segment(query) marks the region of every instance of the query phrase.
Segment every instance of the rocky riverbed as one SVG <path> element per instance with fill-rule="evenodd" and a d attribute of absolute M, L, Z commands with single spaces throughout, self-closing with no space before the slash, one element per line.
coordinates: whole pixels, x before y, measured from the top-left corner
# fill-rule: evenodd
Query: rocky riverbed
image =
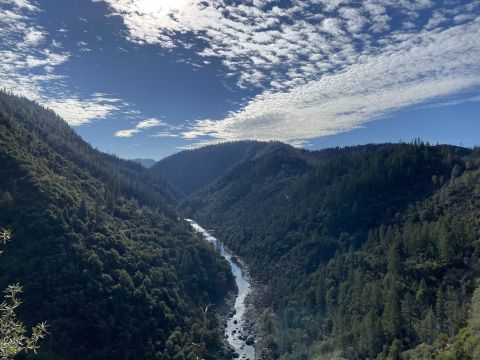
<path fill-rule="evenodd" d="M 231 350 L 230 357 L 235 358 L 253 360 L 255 359 L 256 329 L 256 322 L 248 315 L 252 313 L 249 309 L 249 304 L 251 304 L 252 288 L 251 281 L 245 266 L 242 262 L 223 246 L 223 244 L 193 220 L 187 219 L 194 230 L 202 234 L 206 240 L 212 243 L 219 250 L 221 255 L 228 261 L 235 279 L 238 291 L 235 298 L 233 306 L 229 312 L 224 323 L 225 329 L 224 337 L 230 346 Z"/>

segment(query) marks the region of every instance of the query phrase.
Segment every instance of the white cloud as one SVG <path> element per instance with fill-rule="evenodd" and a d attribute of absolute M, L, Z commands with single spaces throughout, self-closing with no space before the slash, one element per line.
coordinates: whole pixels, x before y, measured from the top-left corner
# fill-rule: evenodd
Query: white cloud
<path fill-rule="evenodd" d="M 163 126 L 168 125 L 163 121 L 158 119 L 152 118 L 145 120 L 138 123 L 136 127 L 138 129 L 146 129 L 154 127 Z"/>
<path fill-rule="evenodd" d="M 127 138 L 131 137 L 141 131 L 137 129 L 128 129 L 126 130 L 120 130 L 115 133 L 115 136 L 118 137 L 123 138 Z"/>
<path fill-rule="evenodd" d="M 0 4 L 8 4 L 20 9 L 26 9 L 30 11 L 35 11 L 39 9 L 28 0 L 0 0 Z"/>
<path fill-rule="evenodd" d="M 437 27 L 448 20 L 445 16 L 445 15 L 438 11 L 435 11 L 432 15 L 428 22 L 426 26 L 426 29 L 430 30 L 435 28 Z"/>
<path fill-rule="evenodd" d="M 96 97 L 84 98 L 81 99 L 74 96 L 67 98 L 63 98 L 49 99 L 43 104 L 54 111 L 67 121 L 71 126 L 78 126 L 86 124 L 96 120 L 105 119 L 113 113 L 120 110 L 121 107 L 115 99 L 104 99 Z"/>
<path fill-rule="evenodd" d="M 134 128 L 130 129 L 122 130 L 117 131 L 115 134 L 116 137 L 121 137 L 126 138 L 131 137 L 136 134 L 137 134 L 146 129 L 163 126 L 165 127 L 169 127 L 169 124 L 161 120 L 153 118 L 151 118 L 138 122 L 137 124 Z"/>
<path fill-rule="evenodd" d="M 421 106 L 421 108 L 432 108 L 449 106 L 453 106 L 461 104 L 472 103 L 480 102 L 480 95 L 476 95 L 472 96 L 467 96 L 458 98 L 458 97 L 449 98 L 445 98 L 443 101 Z"/>
<path fill-rule="evenodd" d="M 271 1 L 256 1 L 233 4 L 224 0 L 92 0 L 107 2 L 113 14 L 121 16 L 128 30 L 128 38 L 134 42 L 156 44 L 167 48 L 185 47 L 194 49 L 201 58 L 220 57 L 231 74 L 237 76 L 239 86 L 244 87 L 252 86 L 275 90 L 285 90 L 311 80 L 319 79 L 323 75 L 338 71 L 358 62 L 359 57 L 378 53 L 403 26 L 395 28 L 392 19 L 393 15 L 404 24 L 410 24 L 404 29 L 411 30 L 414 26 L 432 29 L 447 20 L 452 21 L 467 12 L 471 15 L 480 9 L 480 4 L 472 4 L 468 10 L 460 5 L 450 6 L 451 14 L 432 15 L 432 19 L 427 25 L 420 18 L 420 11 L 433 11 L 434 1 L 424 0 L 365 0 L 361 1 L 337 0 L 316 0 L 294 1 L 290 7 L 280 7 Z M 199 59 L 198 64 L 203 64 L 204 59 Z M 318 58 L 315 62 L 310 61 L 312 57 Z"/>
<path fill-rule="evenodd" d="M 426 32 L 393 44 L 382 54 L 364 57 L 358 63 L 339 73 L 324 76 L 319 80 L 295 87 L 285 92 L 266 92 L 253 99 L 240 111 L 231 113 L 226 119 L 218 121 L 208 120 L 197 121 L 190 130 L 183 133 L 184 139 L 213 138 L 213 142 L 243 139 L 296 141 L 331 135 L 357 127 L 368 121 L 382 117 L 396 110 L 440 97 L 453 94 L 480 86 L 480 62 L 477 57 L 480 52 L 480 17 L 475 22 L 434 33 Z"/>
<path fill-rule="evenodd" d="M 27 55 L 26 60 L 26 66 L 29 68 L 34 68 L 43 66 L 44 67 L 48 66 L 51 68 L 55 68 L 55 67 L 64 63 L 70 58 L 70 54 L 66 53 L 56 53 L 52 52 L 48 49 L 44 49 L 43 51 L 38 52 L 34 55 Z M 40 53 L 41 57 L 38 56 L 38 53 Z"/>
<path fill-rule="evenodd" d="M 45 34 L 37 29 L 33 28 L 29 28 L 25 36 L 24 40 L 26 45 L 34 45 L 38 44 L 44 40 Z"/>
<path fill-rule="evenodd" d="M 225 74 L 236 77 L 238 87 L 256 87 L 262 92 L 237 111 L 230 113 L 225 119 L 196 121 L 188 128 L 182 130 L 182 136 L 189 140 L 213 142 L 244 139 L 281 140 L 297 144 L 312 138 L 349 130 L 366 122 L 389 114 L 398 109 L 459 92 L 480 85 L 479 47 L 479 22 L 480 2 L 476 0 L 465 4 L 453 1 L 439 3 L 431 0 L 316 0 L 292 1 L 290 5 L 280 7 L 276 1 L 260 0 L 233 4 L 223 0 L 156 1 L 152 0 L 94 0 L 108 3 L 113 14 L 121 16 L 127 28 L 129 40 L 139 43 L 157 44 L 166 48 L 185 47 L 192 49 L 199 55 L 199 64 L 211 57 L 219 57 L 226 68 Z"/>
<path fill-rule="evenodd" d="M 175 138 L 180 137 L 180 135 L 172 132 L 159 132 L 159 133 L 152 135 L 152 137 L 159 138 Z"/>
<path fill-rule="evenodd" d="M 67 62 L 71 56 L 70 52 L 60 52 L 61 44 L 53 38 L 47 41 L 49 34 L 41 27 L 36 24 L 32 16 L 41 10 L 29 0 L 0 0 L 0 35 L 2 39 L 0 46 L 0 83 L 2 88 L 17 94 L 25 96 L 42 104 L 54 110 L 70 124 L 76 126 L 88 123 L 97 119 L 103 119 L 124 107 L 120 100 L 105 95 L 101 97 L 94 95 L 83 97 L 67 92 L 65 85 L 68 77 L 58 74 L 57 68 Z"/>
<path fill-rule="evenodd" d="M 137 123 L 135 128 L 117 131 L 117 137 L 131 137 L 149 128 L 164 126 L 170 130 L 152 135 L 161 138 L 180 134 L 186 139 L 202 142 L 246 139 L 281 140 L 300 145 L 309 139 L 348 130 L 401 108 L 479 86 L 479 22 L 480 1 L 472 1 L 463 5 L 453 1 L 439 3 L 428 0 L 314 0 L 294 1 L 288 6 L 280 6 L 273 0 L 255 0 L 234 4 L 221 0 L 94 0 L 107 2 L 115 15 L 121 16 L 126 26 L 128 37 L 132 42 L 154 44 L 168 48 L 183 47 L 194 50 L 198 56 L 196 66 L 208 64 L 213 56 L 219 58 L 226 68 L 225 74 L 235 77 L 239 87 L 256 87 L 261 93 L 237 111 L 232 112 L 224 119 L 210 119 L 197 121 L 181 129 L 173 129 L 159 119 L 148 119 Z M 31 19 L 30 15 L 41 10 L 30 0 L 0 0 L 0 58 L 0 83 L 7 89 L 34 99 L 58 112 L 72 125 L 81 125 L 97 119 L 104 119 L 129 106 L 120 99 L 104 94 L 93 94 L 83 97 L 65 92 L 66 77 L 56 70 L 70 59 L 71 54 L 61 51 L 61 45 Z M 86 43 L 78 42 L 81 51 L 89 51 Z M 138 120 L 138 114 L 131 115 Z"/>

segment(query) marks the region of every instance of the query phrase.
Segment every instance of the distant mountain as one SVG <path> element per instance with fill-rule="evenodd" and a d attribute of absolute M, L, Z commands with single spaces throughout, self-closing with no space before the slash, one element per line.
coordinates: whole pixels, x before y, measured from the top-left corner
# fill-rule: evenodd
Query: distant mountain
<path fill-rule="evenodd" d="M 212 145 L 193 150 L 186 150 L 168 157 L 160 161 L 151 169 L 152 173 L 159 175 L 171 182 L 176 187 L 186 196 L 197 190 L 208 185 L 224 174 L 236 165 L 244 161 L 254 158 L 273 143 L 249 141 L 240 141 L 216 145 Z"/>
<path fill-rule="evenodd" d="M 156 163 L 156 161 L 152 159 L 134 158 L 136 159 L 131 159 L 131 161 L 141 164 L 142 166 L 146 168 L 150 168 L 154 166 Z"/>
<path fill-rule="evenodd" d="M 22 305 L 18 309 L 21 320 L 30 325 L 42 321 L 48 321 L 50 334 L 42 344 L 37 358 L 45 360 L 79 359 L 190 359 L 195 357 L 192 343 L 207 344 L 205 357 L 209 359 L 224 359 L 222 340 L 215 329 L 216 320 L 212 312 L 208 319 L 211 330 L 204 330 L 204 308 L 209 304 L 222 302 L 225 292 L 234 287 L 233 277 L 226 264 L 205 241 L 192 233 L 188 224 L 180 220 L 172 204 L 178 201 L 176 191 L 166 182 L 138 164 L 101 153 L 91 148 L 56 114 L 26 99 L 0 92 L 0 227 L 11 228 L 14 234 L 13 241 L 0 249 L 4 252 L 0 260 L 0 289 L 17 282 L 23 286 Z"/>
<path fill-rule="evenodd" d="M 383 144 L 308 152 L 284 146 L 239 163 L 210 185 L 190 195 L 180 206 L 185 213 L 209 228 L 246 262 L 255 278 L 262 284 L 263 296 L 257 301 L 262 318 L 261 327 L 267 330 L 257 349 L 269 358 L 294 359 L 434 359 L 433 354 L 441 350 L 446 359 L 474 359 L 475 341 L 479 340 L 478 316 L 469 320 L 469 307 L 480 271 L 478 236 L 480 232 L 480 152 L 449 146 L 430 146 L 416 141 L 412 144 Z M 474 306 L 480 307 L 480 288 Z M 458 350 L 446 348 L 454 341 Z M 457 357 L 462 352 L 471 357 Z"/>

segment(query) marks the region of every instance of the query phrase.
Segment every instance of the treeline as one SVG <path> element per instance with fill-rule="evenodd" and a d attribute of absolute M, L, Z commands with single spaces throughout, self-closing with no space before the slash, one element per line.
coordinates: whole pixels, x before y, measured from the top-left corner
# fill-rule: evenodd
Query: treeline
<path fill-rule="evenodd" d="M 0 261 L 0 289 L 17 282 L 23 286 L 23 304 L 18 310 L 20 319 L 29 325 L 47 320 L 49 334 L 43 342 L 37 359 L 195 359 L 201 352 L 206 359 L 224 359 L 223 348 L 213 313 L 203 322 L 203 309 L 210 304 L 220 304 L 226 291 L 233 289 L 234 281 L 226 263 L 200 238 L 192 233 L 187 223 L 178 219 L 172 204 L 178 194 L 165 182 L 138 165 L 96 151 L 75 134 L 66 123 L 53 113 L 26 99 L 0 92 L 0 227 L 13 229 L 13 239 Z"/>
<path fill-rule="evenodd" d="M 435 358 L 468 322 L 471 297 L 479 274 L 480 185 L 479 158 L 476 151 L 450 146 L 431 146 L 418 141 L 410 144 L 367 146 L 311 152 L 301 151 L 282 145 L 264 156 L 241 164 L 210 186 L 194 194 L 182 204 L 184 211 L 198 221 L 215 230 L 226 243 L 247 262 L 256 278 L 266 286 L 261 307 L 265 314 L 263 323 L 265 358 L 296 359 L 328 358 L 367 359 L 400 359 L 402 355 L 412 359 Z M 431 358 L 406 351 L 421 344 L 431 350 Z"/>

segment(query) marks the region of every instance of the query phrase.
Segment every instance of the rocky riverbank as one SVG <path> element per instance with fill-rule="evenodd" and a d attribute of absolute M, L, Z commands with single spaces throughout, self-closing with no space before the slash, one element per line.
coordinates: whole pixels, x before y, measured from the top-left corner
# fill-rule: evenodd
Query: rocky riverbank
<path fill-rule="evenodd" d="M 227 298 L 225 302 L 226 309 L 230 309 L 228 312 L 223 309 L 216 309 L 220 317 L 220 322 L 224 328 L 224 338 L 229 346 L 227 351 L 226 358 L 239 358 L 245 360 L 255 360 L 255 348 L 257 341 L 257 330 L 256 321 L 254 317 L 255 312 L 250 309 L 254 303 L 253 298 L 251 280 L 245 266 L 240 259 L 236 257 L 219 241 L 194 221 L 186 219 L 194 229 L 194 230 L 202 234 L 206 240 L 213 244 L 219 250 L 221 255 L 227 260 L 232 270 L 238 290 L 232 306 L 232 298 Z"/>

